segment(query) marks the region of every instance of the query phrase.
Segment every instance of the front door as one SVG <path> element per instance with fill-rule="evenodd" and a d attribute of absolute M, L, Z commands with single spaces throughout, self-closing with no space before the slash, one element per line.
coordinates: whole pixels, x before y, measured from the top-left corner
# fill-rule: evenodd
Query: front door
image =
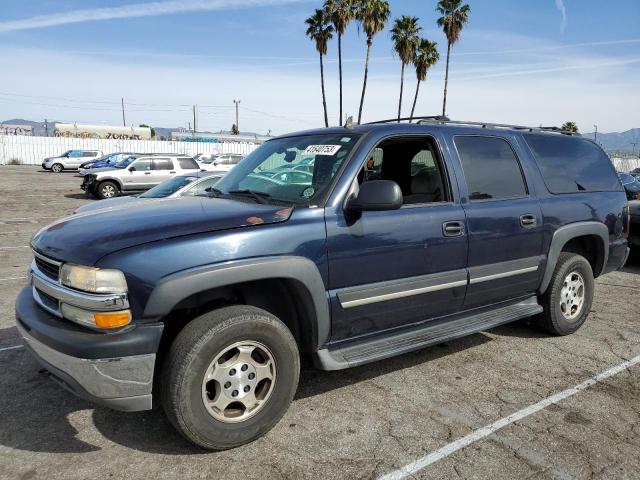
<path fill-rule="evenodd" d="M 122 179 L 125 186 L 126 190 L 145 190 L 153 186 L 153 184 L 150 180 L 152 173 L 151 169 L 152 165 L 152 159 L 137 159 L 127 168 L 128 174 L 123 175 Z"/>
<path fill-rule="evenodd" d="M 544 258 L 542 254 L 543 224 L 540 205 L 527 184 L 523 170 L 513 146 L 508 137 L 460 135 L 453 138 L 454 150 L 458 155 L 465 179 L 466 199 L 463 204 L 467 220 L 467 230 L 469 241 L 469 284 L 465 301 L 465 308 L 472 308 L 534 294 L 540 282 Z"/>
<path fill-rule="evenodd" d="M 172 159 L 168 158 L 154 158 L 152 164 L 151 175 L 148 180 L 154 185 L 156 185 L 170 178 L 176 174 Z"/>
<path fill-rule="evenodd" d="M 453 201 L 452 188 L 435 140 L 430 135 L 391 138 L 380 143 L 369 155 L 352 188 L 371 180 L 382 179 L 396 181 L 403 192 L 404 204 L 399 210 L 363 212 L 356 218 L 346 215 L 340 206 L 335 212 L 326 212 L 328 244 L 329 279 L 332 314 L 332 340 L 337 341 L 411 324 L 456 312 L 462 307 L 467 281 L 467 241 L 464 232 L 464 213 L 460 204 Z"/>

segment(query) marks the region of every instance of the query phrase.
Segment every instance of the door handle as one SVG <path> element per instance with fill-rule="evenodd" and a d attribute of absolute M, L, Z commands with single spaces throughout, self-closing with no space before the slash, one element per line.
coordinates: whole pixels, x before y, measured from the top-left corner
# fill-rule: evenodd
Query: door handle
<path fill-rule="evenodd" d="M 525 228 L 531 228 L 536 226 L 537 224 L 537 219 L 536 215 L 530 214 L 525 214 L 520 216 L 520 225 Z"/>
<path fill-rule="evenodd" d="M 145 175 L 149 175 L 152 173 L 149 171 L 145 171 L 144 173 Z"/>
<path fill-rule="evenodd" d="M 450 221 L 448 222 L 444 222 L 442 228 L 444 237 L 453 237 L 460 236 L 464 235 L 464 223 L 460 221 Z"/>
<path fill-rule="evenodd" d="M 168 173 L 173 174 L 177 173 L 175 172 L 177 171 L 171 171 Z"/>

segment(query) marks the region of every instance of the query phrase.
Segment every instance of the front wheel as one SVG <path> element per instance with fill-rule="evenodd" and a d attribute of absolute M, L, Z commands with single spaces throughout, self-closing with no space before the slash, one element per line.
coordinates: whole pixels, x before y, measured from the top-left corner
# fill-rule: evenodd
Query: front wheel
<path fill-rule="evenodd" d="M 277 318 L 264 310 L 248 306 L 230 306 L 206 313 L 187 324 L 174 341 L 164 363 L 161 390 L 163 407 L 170 421 L 184 437 L 198 446 L 212 450 L 221 450 L 235 447 L 252 441 L 269 431 L 286 412 L 296 391 L 299 377 L 300 363 L 296 342 L 288 328 Z"/>
<path fill-rule="evenodd" d="M 585 321 L 591 309 L 594 291 L 594 280 L 593 273 L 590 263 L 580 255 L 563 251 L 559 257 L 547 291 L 541 298 L 544 311 L 538 320 L 540 326 L 551 333 L 558 335 L 566 335 L 576 332 Z"/>
<path fill-rule="evenodd" d="M 58 163 L 54 163 L 51 168 L 52 172 L 57 173 L 61 173 L 63 170 L 63 165 Z"/>
<path fill-rule="evenodd" d="M 113 182 L 109 181 L 104 181 L 98 186 L 97 191 L 97 197 L 100 199 L 106 199 L 116 197 L 119 193 L 119 189 L 117 185 Z"/>

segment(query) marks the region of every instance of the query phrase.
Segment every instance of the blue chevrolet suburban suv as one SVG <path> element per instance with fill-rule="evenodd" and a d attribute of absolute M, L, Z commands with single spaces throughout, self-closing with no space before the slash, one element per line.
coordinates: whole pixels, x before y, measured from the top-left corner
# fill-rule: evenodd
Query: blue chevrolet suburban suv
<path fill-rule="evenodd" d="M 16 305 L 17 326 L 28 348 L 58 382 L 78 395 L 108 407 L 130 411 L 145 410 L 160 402 L 172 424 L 190 441 L 207 449 L 227 449 L 251 441 L 271 429 L 285 413 L 297 389 L 301 354 L 309 355 L 319 369 L 334 370 L 365 364 L 529 317 L 552 334 L 565 335 L 576 331 L 585 321 L 591 308 L 595 277 L 622 267 L 628 255 L 627 198 L 610 160 L 595 142 L 557 130 L 458 122 L 426 117 L 416 123 L 388 122 L 314 130 L 287 135 L 267 141 L 229 172 L 208 195 L 71 216 L 52 223 L 34 235 L 29 284 L 19 294 Z M 310 179 L 268 175 L 278 167 L 314 163 Z"/>

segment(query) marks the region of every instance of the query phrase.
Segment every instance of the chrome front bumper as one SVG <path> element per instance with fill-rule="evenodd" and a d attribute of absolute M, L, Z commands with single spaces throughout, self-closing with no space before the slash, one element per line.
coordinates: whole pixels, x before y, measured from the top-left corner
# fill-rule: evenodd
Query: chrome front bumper
<path fill-rule="evenodd" d="M 102 359 L 86 359 L 69 356 L 51 348 L 32 337 L 18 322 L 17 327 L 20 334 L 24 340 L 25 345 L 56 381 L 76 395 L 94 402 L 117 410 L 132 411 L 148 410 L 152 408 L 152 390 L 153 378 L 156 354 L 148 354 L 136 356 Z"/>

